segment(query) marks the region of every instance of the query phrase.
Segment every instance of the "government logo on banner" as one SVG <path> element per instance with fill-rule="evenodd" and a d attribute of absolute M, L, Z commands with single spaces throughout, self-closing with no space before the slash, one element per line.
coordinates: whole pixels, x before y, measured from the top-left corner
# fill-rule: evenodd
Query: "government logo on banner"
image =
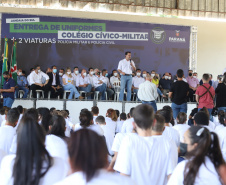
<path fill-rule="evenodd" d="M 153 43 L 158 44 L 162 44 L 165 40 L 166 36 L 165 31 L 164 29 L 160 27 L 155 27 L 157 28 L 152 29 L 151 34 L 151 39 Z"/>
<path fill-rule="evenodd" d="M 180 30 L 175 30 L 176 34 L 176 37 L 169 37 L 169 42 L 180 43 L 186 43 L 186 41 L 185 37 L 180 37 Z"/>

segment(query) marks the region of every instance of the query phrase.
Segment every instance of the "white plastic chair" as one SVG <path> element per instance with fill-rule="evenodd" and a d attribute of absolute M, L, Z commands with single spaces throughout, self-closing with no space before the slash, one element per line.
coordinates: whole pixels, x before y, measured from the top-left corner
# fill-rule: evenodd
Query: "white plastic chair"
<path fill-rule="evenodd" d="M 64 90 L 63 100 L 64 99 L 66 99 L 66 94 L 72 92 L 69 90 Z"/>
<path fill-rule="evenodd" d="M 98 91 L 94 91 L 94 100 L 98 100 L 98 97 L 100 92 Z M 107 101 L 107 92 L 105 92 L 106 99 Z"/>
<path fill-rule="evenodd" d="M 20 99 L 23 97 L 24 93 L 24 91 L 23 90 L 19 90 L 18 93 Z"/>

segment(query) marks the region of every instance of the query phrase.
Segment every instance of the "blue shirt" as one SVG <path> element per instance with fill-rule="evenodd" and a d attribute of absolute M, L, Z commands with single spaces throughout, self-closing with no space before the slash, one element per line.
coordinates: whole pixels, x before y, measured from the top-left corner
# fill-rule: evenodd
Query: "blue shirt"
<path fill-rule="evenodd" d="M 22 76 L 17 76 L 17 85 L 20 87 L 26 87 L 24 86 L 28 85 L 28 83 L 26 77 L 21 75 Z"/>
<path fill-rule="evenodd" d="M 3 89 L 11 89 L 11 87 L 15 87 L 16 83 L 12 78 L 9 78 L 8 80 L 4 82 Z M 2 93 L 4 98 L 9 97 L 12 99 L 14 99 L 14 92 L 4 92 Z"/>

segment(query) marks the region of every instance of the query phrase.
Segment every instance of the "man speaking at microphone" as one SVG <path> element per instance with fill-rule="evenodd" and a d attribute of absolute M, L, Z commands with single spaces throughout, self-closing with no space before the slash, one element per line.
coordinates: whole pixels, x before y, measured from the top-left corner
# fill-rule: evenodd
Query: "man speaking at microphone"
<path fill-rule="evenodd" d="M 131 59 L 131 53 L 132 52 L 128 51 L 126 52 L 125 53 L 125 59 L 121 60 L 118 65 L 118 70 L 121 75 L 121 83 L 120 92 L 119 101 L 123 101 L 124 97 L 124 92 L 126 86 L 127 88 L 127 101 L 131 101 L 131 97 L 132 79 L 132 72 L 136 70 L 135 64 Z"/>

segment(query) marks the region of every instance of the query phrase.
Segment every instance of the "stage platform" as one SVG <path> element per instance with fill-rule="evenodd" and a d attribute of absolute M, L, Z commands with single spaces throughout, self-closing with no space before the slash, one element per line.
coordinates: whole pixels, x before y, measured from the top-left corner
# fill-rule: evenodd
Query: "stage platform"
<path fill-rule="evenodd" d="M 34 108 L 45 107 L 50 108 L 54 107 L 58 110 L 65 110 L 65 109 L 69 110 L 71 119 L 72 118 L 72 123 L 78 123 L 79 121 L 79 114 L 81 110 L 81 109 L 86 108 L 90 110 L 91 110 L 91 107 L 96 106 L 100 107 L 99 108 L 99 114 L 105 116 L 108 109 L 110 108 L 117 109 L 121 112 L 129 113 L 130 108 L 135 107 L 140 104 L 142 103 L 140 102 L 135 102 L 133 101 L 129 102 L 125 101 L 121 102 L 111 101 L 98 101 L 94 100 L 90 101 L 86 100 L 59 100 L 39 99 L 16 99 L 14 102 L 12 107 L 17 107 L 15 106 L 21 105 L 25 108 Z M 196 103 L 188 103 L 188 108 L 187 112 L 188 116 L 192 112 L 190 111 L 196 107 Z M 162 108 L 163 106 L 167 105 L 171 106 L 171 102 L 167 102 L 161 103 L 162 102 L 157 102 L 157 108 L 158 110 Z"/>

